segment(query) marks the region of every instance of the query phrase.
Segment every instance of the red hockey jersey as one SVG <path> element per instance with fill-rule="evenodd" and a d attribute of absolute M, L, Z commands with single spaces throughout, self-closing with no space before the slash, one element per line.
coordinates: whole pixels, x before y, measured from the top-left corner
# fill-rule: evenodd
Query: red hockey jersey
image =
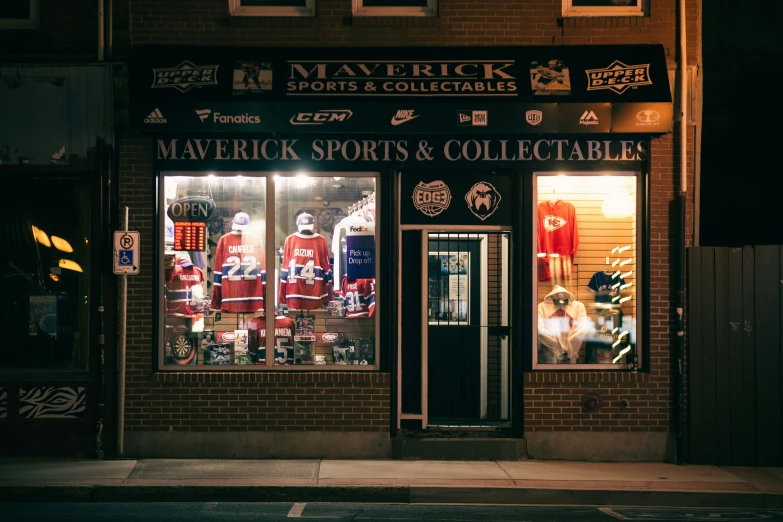
<path fill-rule="evenodd" d="M 265 269 L 265 254 L 261 237 L 255 234 L 230 232 L 221 237 L 216 248 L 214 259 L 214 281 L 211 300 L 211 307 L 216 310 L 239 313 L 255 312 L 263 307 L 266 274 Z"/>
<path fill-rule="evenodd" d="M 305 234 L 297 232 L 288 236 L 284 244 L 279 293 L 279 302 L 287 304 L 292 309 L 315 309 L 324 306 L 328 301 L 332 292 L 331 285 L 331 270 L 328 250 L 325 238 L 319 234 Z"/>
<path fill-rule="evenodd" d="M 544 201 L 538 204 L 538 239 L 539 281 L 549 280 L 553 272 L 569 275 L 572 261 L 576 254 L 579 242 L 578 231 L 575 207 L 570 203 L 560 200 L 554 201 Z"/>
<path fill-rule="evenodd" d="M 204 278 L 202 270 L 192 264 L 186 267 L 178 265 L 173 268 L 167 287 L 166 298 L 166 309 L 169 314 L 181 314 L 189 317 L 193 315 L 193 308 L 191 305 L 192 292 L 191 287 L 203 284 Z"/>
<path fill-rule="evenodd" d="M 249 338 L 248 349 L 255 362 L 260 364 L 265 362 L 265 344 L 266 338 L 265 317 L 254 317 L 248 324 Z M 277 339 L 282 339 L 286 345 L 293 347 L 294 343 L 295 328 L 296 328 L 294 320 L 286 316 L 277 316 L 274 321 L 275 326 L 273 348 L 275 348 Z"/>
<path fill-rule="evenodd" d="M 375 304 L 375 279 L 363 279 L 349 280 L 345 274 L 342 279 L 341 290 L 341 294 L 344 300 L 345 318 L 351 318 L 372 317 L 374 312 Z"/>

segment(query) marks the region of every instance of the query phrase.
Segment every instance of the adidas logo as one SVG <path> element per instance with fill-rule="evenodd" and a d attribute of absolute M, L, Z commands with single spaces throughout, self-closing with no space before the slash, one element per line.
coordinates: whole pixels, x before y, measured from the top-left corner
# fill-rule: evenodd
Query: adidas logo
<path fill-rule="evenodd" d="M 212 112 L 210 109 L 202 109 L 200 110 L 195 110 L 196 113 L 200 119 L 202 123 L 205 122 L 205 121 Z"/>
<path fill-rule="evenodd" d="M 582 125 L 597 125 L 599 122 L 597 117 L 595 113 L 591 110 L 586 110 L 580 118 L 579 123 Z"/>
<path fill-rule="evenodd" d="M 163 117 L 163 116 L 160 110 L 156 108 L 144 119 L 144 123 L 153 124 L 167 124 L 167 119 Z"/>

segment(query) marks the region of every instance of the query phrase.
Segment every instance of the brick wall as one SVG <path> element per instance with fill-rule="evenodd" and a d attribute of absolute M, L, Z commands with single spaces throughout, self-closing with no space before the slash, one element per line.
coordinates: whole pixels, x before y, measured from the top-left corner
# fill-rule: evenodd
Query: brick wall
<path fill-rule="evenodd" d="M 441 0 L 438 18 L 351 18 L 351 0 L 319 0 L 316 18 L 228 18 L 227 0 L 193 0 L 183 10 L 176 0 L 140 0 L 130 2 L 131 43 L 270 46 L 299 45 L 368 46 L 584 45 L 622 43 L 663 43 L 671 67 L 675 66 L 677 0 L 651 0 L 651 17 L 641 18 L 561 19 L 559 1 L 515 0 L 472 2 L 461 0 Z M 151 275 L 133 277 L 130 292 L 127 425 L 129 430 L 162 429 L 212 430 L 323 429 L 389 430 L 389 375 L 320 374 L 252 374 L 241 384 L 222 376 L 171 376 L 172 383 L 151 375 L 152 344 Z M 673 428 L 672 406 L 677 260 L 676 202 L 679 170 L 678 131 L 676 123 L 674 133 L 653 140 L 651 155 L 650 320 L 649 373 L 589 372 L 532 372 L 524 375 L 525 431 L 667 431 Z M 151 144 L 144 139 L 123 139 L 121 152 L 122 202 L 132 207 L 131 227 L 151 238 L 152 215 Z M 699 21 L 697 0 L 688 0 L 689 64 L 697 63 Z M 605 402 L 600 414 L 581 414 L 581 396 L 587 391 L 599 391 Z M 142 274 L 152 274 L 151 243 L 142 244 Z M 688 196 L 686 239 L 690 245 L 693 235 L 693 191 Z M 694 138 L 689 131 L 689 167 L 693 165 Z M 620 409 L 619 400 L 628 399 L 629 407 Z M 304 412 L 308 420 L 318 420 L 317 424 L 304 425 Z M 689 187 L 693 188 L 693 171 L 689 168 Z M 198 395 L 198 406 L 186 402 Z M 338 396 L 348 401 L 337 406 Z"/>
<path fill-rule="evenodd" d="M 156 347 L 153 338 L 153 274 L 155 267 L 152 252 L 154 195 L 153 176 L 153 144 L 151 139 L 127 137 L 120 141 L 120 209 L 129 206 L 129 228 L 142 233 L 140 275 L 129 277 L 128 293 L 125 426 L 127 431 L 359 431 L 388 432 L 390 428 L 390 378 L 388 373 L 280 372 L 232 372 L 201 374 L 156 374 L 151 371 Z"/>

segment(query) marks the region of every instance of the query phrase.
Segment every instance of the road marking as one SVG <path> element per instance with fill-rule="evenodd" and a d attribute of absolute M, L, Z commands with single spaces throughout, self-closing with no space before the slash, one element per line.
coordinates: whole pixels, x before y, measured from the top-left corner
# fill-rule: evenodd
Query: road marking
<path fill-rule="evenodd" d="M 600 511 L 617 519 L 624 520 L 630 520 L 629 518 L 622 515 L 616 512 L 609 508 L 598 508 L 599 510 Z"/>
<path fill-rule="evenodd" d="M 302 518 L 302 513 L 307 503 L 294 503 L 292 507 L 287 516 L 289 518 Z"/>

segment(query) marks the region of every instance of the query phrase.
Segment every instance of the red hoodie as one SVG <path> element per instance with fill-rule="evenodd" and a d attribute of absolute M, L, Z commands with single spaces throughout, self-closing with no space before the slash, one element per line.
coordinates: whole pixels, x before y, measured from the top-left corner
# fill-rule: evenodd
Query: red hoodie
<path fill-rule="evenodd" d="M 570 203 L 560 200 L 555 201 L 544 201 L 538 204 L 538 237 L 539 281 L 549 280 L 551 276 L 550 265 L 560 266 L 560 273 L 570 273 L 570 265 L 576 254 L 579 241 L 575 207 Z"/>

